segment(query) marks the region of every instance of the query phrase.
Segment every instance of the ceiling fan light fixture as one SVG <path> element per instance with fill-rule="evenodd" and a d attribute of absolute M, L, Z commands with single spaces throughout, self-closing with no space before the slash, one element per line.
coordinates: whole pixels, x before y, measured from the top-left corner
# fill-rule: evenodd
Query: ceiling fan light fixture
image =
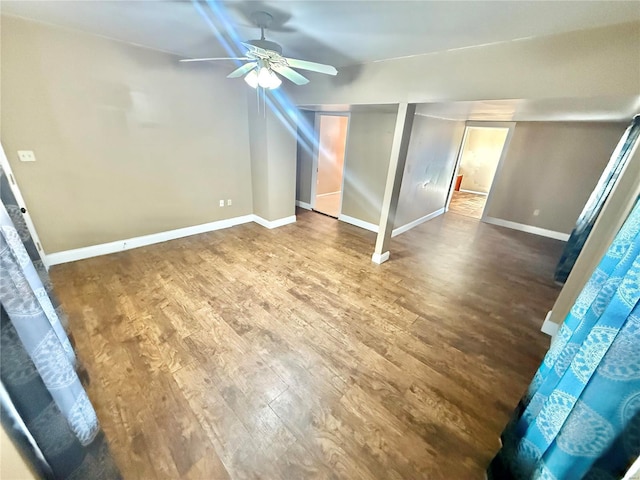
<path fill-rule="evenodd" d="M 282 84 L 282 80 L 273 72 L 271 72 L 271 85 L 267 88 L 269 88 L 273 90 L 278 88 Z"/>
<path fill-rule="evenodd" d="M 259 69 L 258 76 L 258 82 L 259 86 L 263 88 L 267 88 L 270 84 L 271 80 L 269 73 L 269 71 L 266 67 L 262 67 Z"/>
<path fill-rule="evenodd" d="M 256 70 L 252 70 L 246 75 L 244 79 L 246 83 L 254 89 L 258 87 L 259 83 L 258 75 L 256 72 Z"/>
<path fill-rule="evenodd" d="M 258 84 L 263 88 L 278 88 L 282 82 L 277 76 L 270 68 L 266 67 L 260 67 L 260 71 L 258 73 Z"/>
<path fill-rule="evenodd" d="M 227 78 L 239 78 L 244 76 L 245 82 L 254 89 L 276 89 L 280 87 L 284 78 L 296 85 L 307 85 L 310 81 L 297 71 L 297 69 L 335 76 L 338 72 L 335 67 L 310 61 L 285 57 L 282 53 L 282 48 L 278 43 L 265 39 L 265 31 L 269 26 L 273 18 L 268 12 L 255 12 L 253 16 L 256 26 L 261 29 L 261 35 L 259 39 L 240 42 L 246 50 L 244 56 L 236 57 L 219 57 L 188 59 L 181 59 L 180 62 L 193 62 L 227 60 L 245 61 L 244 65 L 237 62 L 238 67 L 227 76 Z"/>

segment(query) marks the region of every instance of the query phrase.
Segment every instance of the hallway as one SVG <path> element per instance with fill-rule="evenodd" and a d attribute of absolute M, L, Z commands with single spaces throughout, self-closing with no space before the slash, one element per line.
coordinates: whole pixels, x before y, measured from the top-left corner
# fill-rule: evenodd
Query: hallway
<path fill-rule="evenodd" d="M 486 202 L 487 197 L 484 195 L 476 194 L 460 191 L 453 191 L 452 198 L 449 207 L 449 212 L 455 213 L 469 217 L 479 219 L 482 217 L 482 213 Z"/>

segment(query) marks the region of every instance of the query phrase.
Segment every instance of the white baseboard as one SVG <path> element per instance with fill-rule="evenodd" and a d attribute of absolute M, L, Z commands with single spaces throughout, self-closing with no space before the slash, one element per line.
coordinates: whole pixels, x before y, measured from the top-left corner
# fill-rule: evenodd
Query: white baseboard
<path fill-rule="evenodd" d="M 311 204 L 297 200 L 296 201 L 296 206 L 308 210 L 312 210 L 312 208 Z"/>
<path fill-rule="evenodd" d="M 46 256 L 50 265 L 55 265 L 113 253 L 158 243 L 202 233 L 228 228 L 238 225 L 254 221 L 254 215 L 246 215 L 242 216 L 168 231 L 101 244 L 70 250 L 52 253 Z"/>
<path fill-rule="evenodd" d="M 488 196 L 488 193 L 484 192 L 475 191 L 463 189 L 458 190 L 462 192 L 469 193 L 484 196 Z"/>
<path fill-rule="evenodd" d="M 379 229 L 379 226 L 372 223 L 361 220 L 354 217 L 348 216 L 349 215 L 339 214 L 338 220 L 342 221 L 361 228 L 377 233 Z"/>
<path fill-rule="evenodd" d="M 372 262 L 376 263 L 377 264 L 381 264 L 385 262 L 389 259 L 390 255 L 390 251 L 388 251 L 381 254 L 374 253 L 372 256 Z"/>
<path fill-rule="evenodd" d="M 392 237 L 399 235 L 417 226 L 442 214 L 446 211 L 443 207 L 430 214 L 426 215 L 403 226 L 393 229 L 392 233 Z"/>
<path fill-rule="evenodd" d="M 552 316 L 552 311 L 549 311 L 546 316 L 541 329 L 542 332 L 552 337 L 552 340 L 556 335 L 559 330 L 560 325 L 550 320 L 551 314 Z"/>
<path fill-rule="evenodd" d="M 272 229 L 286 225 L 296 222 L 296 216 L 294 215 L 271 221 L 265 219 L 259 216 L 254 214 L 252 220 L 260 225 L 269 229 Z"/>
<path fill-rule="evenodd" d="M 251 214 L 199 225 L 173 230 L 101 244 L 70 250 L 47 254 L 48 265 L 55 265 L 123 251 L 202 233 L 228 228 L 253 221 L 264 227 L 271 229 L 292 223 L 296 221 L 295 215 L 272 221 L 266 220 L 256 215 Z"/>
<path fill-rule="evenodd" d="M 537 227 L 518 223 L 492 217 L 484 217 L 481 221 L 495 225 L 513 229 L 551 238 L 564 241 L 568 241 L 570 235 L 565 233 L 545 229 Z"/>

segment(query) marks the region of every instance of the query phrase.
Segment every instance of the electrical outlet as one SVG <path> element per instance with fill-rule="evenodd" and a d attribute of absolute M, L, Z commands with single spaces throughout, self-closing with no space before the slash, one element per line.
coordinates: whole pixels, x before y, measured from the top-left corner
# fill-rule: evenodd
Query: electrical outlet
<path fill-rule="evenodd" d="M 220 200 L 219 202 L 219 206 L 222 207 L 226 206 L 225 205 L 225 204 L 224 200 Z"/>
<path fill-rule="evenodd" d="M 227 206 L 231 206 L 232 204 L 232 199 L 228 199 L 227 202 Z"/>
<path fill-rule="evenodd" d="M 538 216 L 540 214 L 540 210 L 539 209 L 535 209 L 533 212 L 533 216 Z"/>
<path fill-rule="evenodd" d="M 35 162 L 36 160 L 35 155 L 33 151 L 26 151 L 22 150 L 24 151 L 19 151 L 17 152 L 19 160 L 23 162 Z"/>

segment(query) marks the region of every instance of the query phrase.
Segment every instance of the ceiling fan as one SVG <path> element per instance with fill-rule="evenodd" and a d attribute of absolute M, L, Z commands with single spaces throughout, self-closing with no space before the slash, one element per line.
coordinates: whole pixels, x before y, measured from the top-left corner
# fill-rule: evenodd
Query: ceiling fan
<path fill-rule="evenodd" d="M 252 18 L 257 27 L 261 29 L 261 38 L 257 40 L 250 40 L 242 44 L 247 50 L 244 57 L 221 57 L 209 58 L 181 59 L 180 62 L 194 62 L 228 60 L 243 60 L 247 62 L 229 74 L 226 78 L 237 78 L 245 75 L 244 79 L 247 84 L 254 88 L 275 89 L 281 85 L 282 81 L 276 73 L 298 85 L 303 85 L 310 82 L 293 68 L 331 75 L 336 75 L 337 71 L 335 67 L 328 65 L 302 60 L 282 56 L 282 47 L 277 43 L 265 39 L 264 33 L 274 19 L 269 13 L 260 11 L 252 14 Z"/>

